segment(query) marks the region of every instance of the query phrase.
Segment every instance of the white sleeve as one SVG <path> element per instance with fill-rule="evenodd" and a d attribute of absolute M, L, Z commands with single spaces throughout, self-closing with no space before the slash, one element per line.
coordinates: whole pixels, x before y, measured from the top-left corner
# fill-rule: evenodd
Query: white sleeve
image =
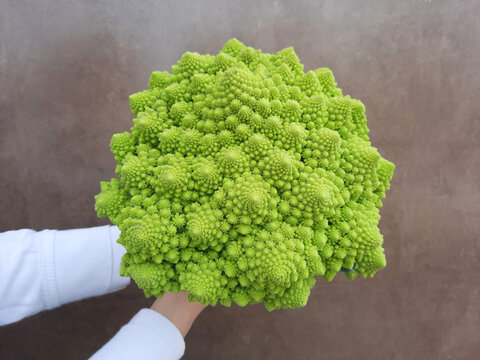
<path fill-rule="evenodd" d="M 185 345 L 184 340 L 178 328 L 165 317 L 153 310 L 149 309 L 142 309 L 125 325 L 121 328 L 115 336 L 90 358 L 90 360 L 128 360 L 132 359 L 151 360 L 178 360 L 183 356 L 185 349 Z"/>
<path fill-rule="evenodd" d="M 109 225 L 91 228 L 68 230 L 45 230 L 38 232 L 26 229 L 5 232 L 0 234 L 0 325 L 11 323 L 43 310 L 53 308 L 69 302 L 118 290 L 127 286 L 131 279 L 119 276 L 121 258 L 125 251 L 122 246 L 116 243 L 120 233 L 117 227 Z"/>

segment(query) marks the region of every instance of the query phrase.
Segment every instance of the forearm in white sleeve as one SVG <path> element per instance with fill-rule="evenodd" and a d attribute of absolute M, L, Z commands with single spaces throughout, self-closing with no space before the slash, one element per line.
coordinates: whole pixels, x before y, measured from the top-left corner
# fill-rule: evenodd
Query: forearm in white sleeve
<path fill-rule="evenodd" d="M 151 360 L 178 360 L 183 356 L 185 349 L 185 345 L 183 337 L 177 327 L 165 317 L 156 311 L 149 309 L 142 309 L 125 325 L 121 328 L 117 334 L 96 353 L 89 360 L 128 360 L 132 359 Z"/>
<path fill-rule="evenodd" d="M 69 230 L 45 230 L 38 232 L 26 229 L 5 232 L 0 234 L 0 325 L 6 325 L 43 310 L 53 308 L 80 299 L 105 294 L 128 286 L 130 279 L 119 276 L 119 267 L 124 250 L 122 246 L 116 243 L 120 233 L 117 226 L 108 226 Z"/>

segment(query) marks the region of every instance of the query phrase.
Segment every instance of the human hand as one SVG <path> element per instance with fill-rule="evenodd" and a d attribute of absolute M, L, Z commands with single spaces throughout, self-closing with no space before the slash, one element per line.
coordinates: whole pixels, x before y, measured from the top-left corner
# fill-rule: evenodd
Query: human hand
<path fill-rule="evenodd" d="M 174 293 L 170 292 L 166 292 L 160 299 L 156 299 L 151 308 L 152 310 L 156 311 L 164 316 L 174 324 L 180 331 L 183 337 L 185 337 L 197 317 L 206 306 L 197 302 L 188 302 L 188 293 L 184 292 Z"/>

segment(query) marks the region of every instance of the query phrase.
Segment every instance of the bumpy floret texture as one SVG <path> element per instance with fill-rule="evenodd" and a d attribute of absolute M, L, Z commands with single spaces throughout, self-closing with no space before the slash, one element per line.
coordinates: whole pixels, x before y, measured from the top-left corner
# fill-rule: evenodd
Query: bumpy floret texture
<path fill-rule="evenodd" d="M 219 303 L 229 306 L 232 301 L 240 305 L 263 302 L 268 309 L 304 307 L 318 275 L 329 281 L 340 271 L 352 279 L 359 275 L 369 278 L 386 265 L 382 244 L 384 239 L 378 229 L 379 211 L 394 170 L 394 164 L 383 158 L 369 141 L 364 107 L 361 102 L 342 95 L 330 70 L 326 68 L 305 72 L 292 47 L 273 54 L 262 53 L 233 39 L 228 41 L 217 56 L 186 52 L 170 72 L 156 71 L 150 76 L 149 89 L 130 96 L 130 106 L 135 117 L 131 131 L 113 135 L 111 148 L 117 162 L 118 177 L 101 184 L 101 193 L 95 197 L 98 216 L 106 216 L 122 230 L 119 241 L 128 250 L 122 259 L 121 274 L 132 277 L 147 295 L 161 296 L 166 291 L 188 291 L 191 300 L 213 305 Z"/>

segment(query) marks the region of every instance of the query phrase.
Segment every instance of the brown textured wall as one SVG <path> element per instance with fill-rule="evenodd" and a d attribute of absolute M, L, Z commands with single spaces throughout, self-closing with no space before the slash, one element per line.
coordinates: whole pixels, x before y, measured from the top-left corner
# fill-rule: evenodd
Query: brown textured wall
<path fill-rule="evenodd" d="M 187 338 L 186 359 L 479 359 L 480 350 L 480 239 L 480 100 L 480 4 L 477 0 L 449 1 L 426 0 L 392 1 L 192 1 L 38 1 L 0 0 L 0 230 L 28 227 L 36 229 L 84 227 L 107 223 L 95 217 L 93 195 L 99 192 L 99 181 L 113 176 L 114 162 L 108 144 L 113 133 L 129 129 L 132 116 L 128 107 L 128 95 L 145 87 L 151 70 L 167 70 L 186 50 L 215 53 L 233 35 L 251 46 L 274 52 L 293 44 L 306 69 L 322 66 L 331 67 L 343 92 L 364 101 L 373 143 L 385 157 L 397 163 L 396 174 L 382 211 L 381 229 L 384 234 L 388 266 L 373 279 L 349 281 L 340 276 L 331 283 L 319 280 L 305 309 L 267 312 L 261 306 L 208 308 L 199 318 Z M 0 329 L 0 359 L 84 359 L 102 345 L 141 307 L 149 303 L 132 284 L 128 289 L 115 294 L 71 304 Z"/>

